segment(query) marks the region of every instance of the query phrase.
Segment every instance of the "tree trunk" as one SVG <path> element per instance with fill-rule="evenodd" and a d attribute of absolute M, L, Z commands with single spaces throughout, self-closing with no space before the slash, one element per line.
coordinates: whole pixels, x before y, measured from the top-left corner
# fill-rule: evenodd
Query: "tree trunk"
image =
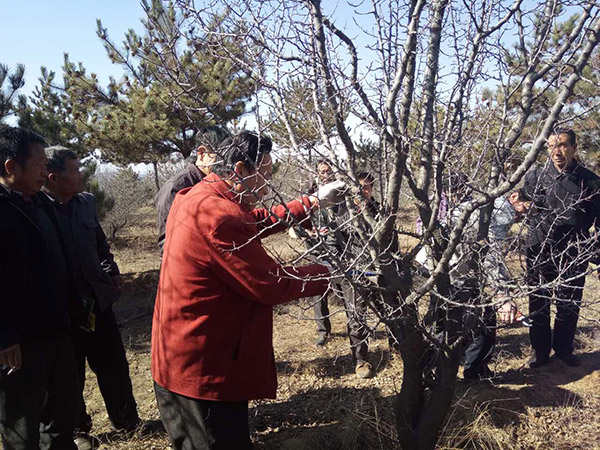
<path fill-rule="evenodd" d="M 420 333 L 413 326 L 404 325 L 404 340 L 400 344 L 400 349 L 404 365 L 401 390 L 396 399 L 395 408 L 398 437 L 400 443 L 403 449 L 418 449 L 418 437 L 416 432 L 424 400 L 423 370 L 421 361 L 425 352 L 425 344 Z"/>

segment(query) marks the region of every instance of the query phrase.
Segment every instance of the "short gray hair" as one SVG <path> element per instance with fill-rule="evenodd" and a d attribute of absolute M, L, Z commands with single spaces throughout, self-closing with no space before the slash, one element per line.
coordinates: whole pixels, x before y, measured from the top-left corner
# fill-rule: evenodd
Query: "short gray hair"
<path fill-rule="evenodd" d="M 53 146 L 45 149 L 48 161 L 47 168 L 48 173 L 62 173 L 66 168 L 66 160 L 78 160 L 77 154 L 73 151 L 65 147 L 59 146 Z"/>

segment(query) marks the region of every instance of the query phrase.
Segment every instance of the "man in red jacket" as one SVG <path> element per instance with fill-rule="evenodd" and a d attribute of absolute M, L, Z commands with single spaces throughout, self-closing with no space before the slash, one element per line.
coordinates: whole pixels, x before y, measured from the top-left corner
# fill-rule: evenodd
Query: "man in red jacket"
<path fill-rule="evenodd" d="M 305 197 L 270 210 L 254 208 L 266 195 L 272 170 L 271 140 L 243 131 L 226 144 L 211 173 L 200 183 L 177 194 L 168 218 L 165 246 L 153 322 L 152 349 L 152 369 L 157 400 L 163 422 L 175 449 L 195 450 L 214 449 L 251 449 L 248 421 L 248 400 L 275 397 L 277 384 L 272 338 L 273 306 L 302 297 L 321 295 L 327 290 L 330 274 L 327 266 L 282 267 L 269 256 L 261 244 L 261 238 L 287 228 L 278 218 L 296 218 L 309 227 L 307 212 L 319 202 L 315 197 Z"/>

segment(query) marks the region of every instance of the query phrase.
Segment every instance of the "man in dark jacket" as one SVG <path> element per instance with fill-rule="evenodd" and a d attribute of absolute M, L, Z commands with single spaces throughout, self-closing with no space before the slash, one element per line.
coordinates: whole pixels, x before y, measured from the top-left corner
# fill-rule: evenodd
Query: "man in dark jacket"
<path fill-rule="evenodd" d="M 347 280 L 343 280 L 329 291 L 329 295 L 335 293 L 339 295 L 343 301 L 347 317 L 347 331 L 356 375 L 360 378 L 373 378 L 374 373 L 368 359 L 368 342 L 369 332 L 366 326 L 368 296 L 371 295 L 367 289 L 357 289 Z M 352 259 L 356 258 L 360 269 L 368 266 L 368 258 L 359 255 L 364 252 L 361 238 L 355 228 L 352 217 L 345 204 L 339 204 L 327 209 L 323 209 L 316 212 L 312 220 L 316 230 L 329 248 Z M 327 294 L 316 299 L 314 307 L 318 336 L 316 345 L 325 345 L 331 330 L 330 317 Z M 361 189 L 362 200 L 373 218 L 378 217 L 378 205 L 372 195 L 374 180 L 373 176 L 367 172 L 358 173 L 358 179 Z M 359 215 L 361 206 L 357 196 L 355 199 L 354 215 Z M 328 163 L 320 162 L 318 168 L 320 177 L 327 171 L 322 168 Z M 372 231 L 366 222 L 367 226 L 364 232 L 368 235 Z M 324 182 L 332 180 L 327 177 Z"/>
<path fill-rule="evenodd" d="M 72 438 L 80 407 L 78 380 L 69 332 L 71 326 L 68 302 L 73 301 L 71 285 L 56 216 L 48 200 L 39 194 L 46 176 L 45 142 L 41 136 L 24 129 L 6 127 L 0 129 L 0 218 L 0 340 L 0 432 L 5 450 L 54 449 L 77 449 Z"/>
<path fill-rule="evenodd" d="M 121 281 L 118 268 L 97 217 L 96 199 L 93 195 L 83 191 L 83 183 L 79 161 L 75 153 L 63 147 L 47 148 L 48 164 L 48 175 L 44 188 L 49 200 L 53 204 L 64 241 L 69 268 L 76 292 L 78 303 L 83 306 L 84 316 L 82 321 L 73 328 L 73 341 L 82 395 L 85 381 L 85 360 L 97 377 L 99 387 L 105 403 L 110 420 L 117 430 L 131 431 L 140 425 L 136 403 L 133 396 L 128 364 L 120 333 L 112 309 L 112 304 L 119 298 Z M 82 442 L 91 429 L 92 422 L 81 396 L 82 408 L 77 431 L 85 434 L 78 439 Z"/>
<path fill-rule="evenodd" d="M 211 170 L 212 165 L 215 161 L 215 157 L 219 149 L 222 142 L 229 137 L 229 133 L 222 128 L 215 126 L 210 126 L 199 132 L 196 139 L 197 149 L 197 154 L 194 162 L 187 162 L 186 167 L 166 181 L 156 194 L 154 201 L 157 210 L 158 220 L 158 244 L 162 255 L 165 238 L 166 224 L 168 215 L 176 193 L 185 188 L 193 186 L 201 181 Z"/>
<path fill-rule="evenodd" d="M 530 312 L 533 324 L 530 329 L 530 337 L 533 353 L 530 362 L 530 367 L 540 367 L 548 362 L 551 348 L 553 348 L 557 357 L 570 366 L 579 366 L 579 360 L 573 353 L 573 344 L 585 280 L 585 275 L 589 262 L 600 264 L 599 242 L 590 237 L 589 229 L 594 225 L 598 232 L 600 225 L 600 177 L 582 166 L 574 159 L 577 149 L 576 134 L 571 130 L 559 130 L 548 138 L 549 162 L 543 167 L 536 167 L 526 176 L 523 188 L 517 193 L 511 195 L 511 201 L 518 212 L 529 211 L 529 230 L 527 238 L 527 269 L 529 282 L 538 287 L 530 296 Z M 557 312 L 552 335 L 550 323 L 550 304 L 554 294 Z"/>

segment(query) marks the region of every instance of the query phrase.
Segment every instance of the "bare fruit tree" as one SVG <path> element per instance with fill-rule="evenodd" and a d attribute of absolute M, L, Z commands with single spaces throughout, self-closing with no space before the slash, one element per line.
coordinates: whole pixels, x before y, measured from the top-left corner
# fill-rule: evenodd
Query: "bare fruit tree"
<path fill-rule="evenodd" d="M 375 173 L 380 201 L 376 209 L 366 208 L 359 195 L 346 199 L 347 218 L 331 232 L 341 233 L 342 243 L 335 248 L 319 235 L 308 237 L 308 251 L 299 251 L 298 260 L 315 252 L 332 264 L 368 305 L 373 315 L 390 330 L 403 359 L 402 386 L 395 405 L 398 437 L 403 449 L 433 449 L 452 403 L 459 365 L 468 337 L 482 327 L 482 316 L 506 299 L 493 294 L 504 287 L 490 282 L 489 266 L 499 267 L 493 256 L 505 251 L 503 246 L 490 245 L 490 230 L 497 201 L 516 189 L 529 169 L 544 157 L 547 139 L 558 125 L 572 125 L 586 115 L 586 107 L 569 104 L 578 83 L 597 83 L 597 74 L 585 70 L 596 55 L 600 32 L 599 7 L 595 0 L 481 1 L 422 0 L 337 2 L 333 4 L 316 0 L 228 0 L 212 1 L 175 0 L 177 14 L 182 18 L 179 33 L 202 51 L 234 60 L 259 85 L 254 105 L 260 131 L 272 134 L 285 147 L 285 161 L 298 163 L 296 169 L 284 168 L 296 179 L 273 187 L 274 202 L 306 193 L 314 174 L 308 160 L 329 158 L 338 179 L 344 181 L 355 194 L 359 190 L 358 173 L 366 168 Z M 521 270 L 503 280 L 506 295 L 527 295 L 534 287 L 528 285 Z M 410 208 L 416 210 L 421 224 L 419 232 L 400 218 Z M 417 273 L 417 254 L 426 248 L 428 271 Z M 182 83 L 183 68 L 172 67 L 172 79 Z M 246 50 L 243 60 L 232 50 L 232 43 Z"/>

